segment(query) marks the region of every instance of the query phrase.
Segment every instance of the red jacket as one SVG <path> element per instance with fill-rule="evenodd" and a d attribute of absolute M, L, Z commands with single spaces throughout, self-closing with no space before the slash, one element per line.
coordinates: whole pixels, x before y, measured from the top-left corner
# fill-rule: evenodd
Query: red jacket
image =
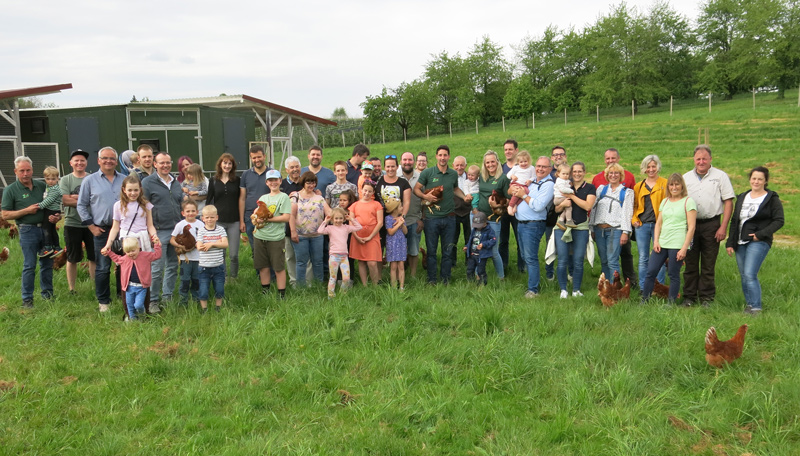
<path fill-rule="evenodd" d="M 150 287 L 152 281 L 151 268 L 151 263 L 161 257 L 161 244 L 155 244 L 153 252 L 148 252 L 140 251 L 135 261 L 126 255 L 118 255 L 113 252 L 109 251 L 109 255 L 115 263 L 121 265 L 121 279 L 122 289 L 127 291 L 130 276 L 132 269 L 132 265 L 135 264 L 140 281 L 143 287 Z"/>

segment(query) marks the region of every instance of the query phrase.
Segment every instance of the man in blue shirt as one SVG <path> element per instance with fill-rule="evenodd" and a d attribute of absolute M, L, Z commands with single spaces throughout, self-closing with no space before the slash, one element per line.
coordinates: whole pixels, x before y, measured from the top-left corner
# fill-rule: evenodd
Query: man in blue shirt
<path fill-rule="evenodd" d="M 335 182 L 336 177 L 332 170 L 325 167 L 321 166 L 323 155 L 322 149 L 316 145 L 312 145 L 308 153 L 309 166 L 301 168 L 301 174 L 311 170 L 317 176 L 317 184 L 316 189 L 320 191 L 322 196 L 325 197 L 327 186 Z"/>

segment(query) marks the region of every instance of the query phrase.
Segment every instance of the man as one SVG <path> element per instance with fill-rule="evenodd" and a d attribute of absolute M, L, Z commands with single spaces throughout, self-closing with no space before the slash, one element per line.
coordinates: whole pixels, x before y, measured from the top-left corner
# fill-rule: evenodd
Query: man
<path fill-rule="evenodd" d="M 630 279 L 633 287 L 638 289 L 638 282 L 637 273 L 633 261 L 631 242 L 627 242 L 621 246 L 620 255 L 620 264 L 624 279 Z M 605 167 L 618 163 L 620 159 L 620 155 L 617 149 L 613 148 L 609 148 L 604 152 Z M 625 169 L 622 185 L 632 191 L 635 184 L 635 179 L 633 174 L 629 171 Z M 598 189 L 603 185 L 609 184 L 605 177 L 605 172 L 602 171 L 592 179 L 592 184 Z"/>
<path fill-rule="evenodd" d="M 135 170 L 141 182 L 146 177 L 153 174 L 155 171 L 153 167 L 154 152 L 152 146 L 145 144 L 141 144 L 137 149 L 137 153 L 139 157 L 139 167 L 135 168 Z"/>
<path fill-rule="evenodd" d="M 408 273 L 410 277 L 416 277 L 418 259 L 421 236 L 423 230 L 423 226 L 421 207 L 421 199 L 412 191 L 408 212 L 405 218 L 405 224 L 407 228 L 407 251 Z M 415 168 L 415 158 L 412 152 L 404 152 L 401 157 L 401 168 L 402 172 L 400 177 L 407 180 L 412 189 L 416 187 L 420 174 Z"/>
<path fill-rule="evenodd" d="M 422 172 L 428 168 L 428 161 L 427 156 L 425 151 L 420 151 L 416 158 L 416 170 L 421 173 Z"/>
<path fill-rule="evenodd" d="M 376 182 L 384 175 L 387 173 L 382 170 L 382 164 L 380 158 L 376 157 L 372 157 L 368 160 L 373 164 L 373 171 L 371 177 L 372 180 Z"/>
<path fill-rule="evenodd" d="M 101 250 L 107 243 L 109 231 L 113 223 L 113 206 L 119 199 L 123 181 L 125 176 L 116 171 L 118 156 L 116 151 L 111 147 L 107 146 L 100 149 L 98 153 L 98 159 L 99 171 L 85 177 L 80 187 L 76 208 L 83 226 L 87 226 L 92 235 L 96 261 L 95 280 L 95 292 L 100 312 L 107 312 L 111 301 L 110 288 L 110 280 L 111 258 L 100 254 Z"/>
<path fill-rule="evenodd" d="M 557 171 L 558 166 L 568 164 L 566 152 L 564 148 L 560 146 L 554 146 L 551 151 L 551 160 L 552 164 L 550 176 L 555 183 Z M 557 221 L 558 216 L 553 205 L 548 206 L 548 214 L 546 222 L 545 239 L 546 245 L 549 243 L 552 233 Z M 545 264 L 546 276 L 547 280 L 554 280 L 555 276 L 555 262 Z"/>
<path fill-rule="evenodd" d="M 280 191 L 288 195 L 295 192 L 302 190 L 302 186 L 299 183 L 301 172 L 301 164 L 299 159 L 295 156 L 286 157 L 285 166 L 287 177 L 280 183 Z M 285 255 L 290 286 L 294 287 L 296 283 L 296 259 L 293 245 L 291 241 L 291 234 L 290 225 L 288 222 L 285 226 Z M 309 153 L 309 159 L 311 159 L 311 153 Z M 309 269 L 311 269 L 311 265 L 309 261 Z"/>
<path fill-rule="evenodd" d="M 82 182 L 87 175 L 86 170 L 89 154 L 81 149 L 77 149 L 71 153 L 69 164 L 73 170 L 71 174 L 62 177 L 59 183 L 62 194 L 62 204 L 64 208 L 64 235 L 67 252 L 66 274 L 70 293 L 74 295 L 77 277 L 77 264 L 83 260 L 83 245 L 85 245 L 90 277 L 94 280 L 96 267 L 93 234 L 82 222 L 81 218 L 77 211 L 78 197 Z"/>
<path fill-rule="evenodd" d="M 464 194 L 469 196 L 470 201 L 454 196 L 454 204 L 455 222 L 456 226 L 452 243 L 452 247 L 451 254 L 454 267 L 457 263 L 457 247 L 461 231 L 463 235 L 466 244 L 471 232 L 471 218 L 472 214 L 471 195 L 464 190 L 468 181 L 466 170 L 466 158 L 462 156 L 456 156 L 453 162 L 453 168 L 456 172 L 458 176 L 458 186 Z"/>
<path fill-rule="evenodd" d="M 538 253 L 542 236 L 546 227 L 547 207 L 552 203 L 554 191 L 554 183 L 549 174 L 551 169 L 549 157 L 542 156 L 537 159 L 535 167 L 536 178 L 530 185 L 526 196 L 524 189 L 517 187 L 511 188 L 512 195 L 525 199 L 515 208 L 510 208 L 509 213 L 516 216 L 518 221 L 519 237 L 522 241 L 523 256 L 528 274 L 527 290 L 525 294 L 526 299 L 538 296 L 539 290 L 540 275 Z"/>
<path fill-rule="evenodd" d="M 44 234 L 41 227 L 44 217 L 44 212 L 39 210 L 38 203 L 43 202 L 46 185 L 43 181 L 34 180 L 32 162 L 29 157 L 21 156 L 14 159 L 14 170 L 17 180 L 5 189 L 2 196 L 2 217 L 6 220 L 15 220 L 19 231 L 19 237 L 23 258 L 22 281 L 21 291 L 22 299 L 22 307 L 32 309 L 36 266 L 37 258 L 39 263 L 40 273 L 40 291 L 42 298 L 48 300 L 53 298 L 52 270 L 53 261 L 51 257 L 38 258 L 37 254 L 44 245 Z M 51 223 L 55 223 L 61 218 L 57 214 L 48 218 Z"/>
<path fill-rule="evenodd" d="M 441 242 L 442 259 L 441 264 L 441 279 L 444 284 L 449 283 L 453 259 L 451 254 L 452 248 L 451 244 L 455 234 L 454 195 L 464 198 L 464 194 L 458 187 L 458 177 L 456 172 L 448 166 L 450 151 L 448 146 L 442 145 L 437 148 L 436 155 L 437 163 L 435 167 L 429 168 L 422 172 L 414 188 L 413 193 L 420 198 L 430 204 L 425 210 L 424 230 L 426 239 L 428 284 L 436 284 L 437 278 L 437 243 Z M 424 193 L 425 191 L 442 185 L 443 189 L 440 199 L 431 194 Z"/>
<path fill-rule="evenodd" d="M 695 168 L 683 175 L 689 196 L 694 200 L 697 206 L 697 215 L 696 226 L 691 249 L 687 253 L 685 260 L 684 281 L 684 305 L 690 306 L 700 302 L 705 307 L 715 300 L 715 266 L 719 248 L 719 243 L 725 239 L 728 224 L 732 215 L 735 193 L 728 176 L 725 172 L 713 167 L 711 151 L 709 145 L 698 145 L 694 151 Z"/>
<path fill-rule="evenodd" d="M 505 213 L 500 219 L 501 225 L 501 231 L 499 239 L 499 246 L 498 250 L 502 259 L 506 276 L 510 268 L 509 249 L 511 232 L 513 228 L 515 238 L 517 241 L 517 268 L 519 272 L 524 272 L 525 264 L 522 254 L 522 249 L 520 245 L 517 220 L 516 218 Z M 503 172 L 506 176 L 516 163 L 516 158 L 519 151 L 517 141 L 509 138 L 503 145 L 504 156 L 506 161 L 502 166 Z"/>
<path fill-rule="evenodd" d="M 312 145 L 308 153 L 309 166 L 301 169 L 300 174 L 304 173 L 307 171 L 312 171 L 317 177 L 317 184 L 316 188 L 324 198 L 326 192 L 327 186 L 335 182 L 336 177 L 332 170 L 325 167 L 321 166 L 323 155 L 322 149 L 316 145 Z"/>
<path fill-rule="evenodd" d="M 152 280 L 150 291 L 151 300 L 150 311 L 155 314 L 160 311 L 159 302 L 163 303 L 171 300 L 177 279 L 178 269 L 178 258 L 174 247 L 170 243 L 172 231 L 182 218 L 181 211 L 181 204 L 184 195 L 181 186 L 176 177 L 171 175 L 172 161 L 170 155 L 165 152 L 159 152 L 155 158 L 156 173 L 149 176 L 142 181 L 142 185 L 145 198 L 153 204 L 152 217 L 156 233 L 162 245 L 162 256 L 152 264 L 151 270 Z"/>
<path fill-rule="evenodd" d="M 257 206 L 258 199 L 263 195 L 270 192 L 266 184 L 266 174 L 271 168 L 266 165 L 266 156 L 263 147 L 259 145 L 254 145 L 249 149 L 250 160 L 253 166 L 242 174 L 240 180 L 240 195 L 239 202 L 240 224 L 240 231 L 247 234 L 252 253 L 253 245 L 253 232 L 254 228 L 250 216 Z"/>
<path fill-rule="evenodd" d="M 367 158 L 370 152 L 368 147 L 362 144 L 357 144 L 354 148 L 350 159 L 346 162 L 348 171 L 346 180 L 357 186 L 359 178 L 361 175 L 361 165 Z"/>

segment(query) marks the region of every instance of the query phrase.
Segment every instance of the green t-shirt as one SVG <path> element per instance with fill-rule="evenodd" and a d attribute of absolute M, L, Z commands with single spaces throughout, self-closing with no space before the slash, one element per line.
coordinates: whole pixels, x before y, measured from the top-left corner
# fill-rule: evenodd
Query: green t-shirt
<path fill-rule="evenodd" d="M 448 167 L 444 174 L 438 169 L 438 165 L 431 168 L 428 168 L 421 172 L 418 182 L 422 185 L 423 194 L 427 190 L 442 185 L 444 188 L 441 201 L 434 203 L 440 207 L 437 210 L 434 206 L 430 206 L 432 212 L 427 209 L 424 204 L 422 209 L 426 217 L 431 218 L 439 218 L 448 216 L 454 212 L 455 208 L 453 191 L 458 185 L 458 173 L 454 170 Z"/>
<path fill-rule="evenodd" d="M 662 224 L 659 239 L 659 243 L 662 248 L 674 249 L 678 249 L 682 248 L 686 237 L 686 233 L 688 228 L 686 215 L 688 211 L 697 211 L 696 205 L 693 199 L 687 197 L 673 203 L 667 198 L 662 201 L 660 211 L 660 216 L 662 219 Z"/>
<path fill-rule="evenodd" d="M 59 185 L 61 189 L 62 195 L 78 195 L 82 181 L 89 175 L 88 173 L 83 177 L 79 178 L 70 173 L 70 174 L 63 176 L 60 180 Z M 63 205 L 64 222 L 65 226 L 78 227 L 83 227 L 82 222 L 76 208 Z"/>
<path fill-rule="evenodd" d="M 484 181 L 482 177 L 479 177 L 479 199 L 477 209 L 490 217 L 490 221 L 495 221 L 496 217 L 492 217 L 493 212 L 489 204 L 489 199 L 492 195 L 493 190 L 498 190 L 507 198 L 509 198 L 508 192 L 510 183 L 510 181 L 505 174 L 502 174 L 498 177 L 490 177 L 488 181 Z"/>
<path fill-rule="evenodd" d="M 275 217 L 291 212 L 291 204 L 288 196 L 284 193 L 273 194 L 269 193 L 260 197 L 258 200 L 264 202 Z M 279 223 L 267 222 L 263 228 L 254 230 L 254 237 L 261 240 L 270 241 L 277 241 L 285 239 L 285 223 Z"/>
<path fill-rule="evenodd" d="M 32 190 L 22 185 L 19 181 L 15 181 L 3 191 L 2 200 L 2 210 L 7 211 L 17 211 L 42 202 L 44 198 L 44 193 L 46 189 L 46 184 L 42 181 L 32 180 L 33 188 Z M 44 212 L 39 210 L 33 214 L 27 214 L 15 220 L 17 224 L 38 224 L 44 222 Z"/>

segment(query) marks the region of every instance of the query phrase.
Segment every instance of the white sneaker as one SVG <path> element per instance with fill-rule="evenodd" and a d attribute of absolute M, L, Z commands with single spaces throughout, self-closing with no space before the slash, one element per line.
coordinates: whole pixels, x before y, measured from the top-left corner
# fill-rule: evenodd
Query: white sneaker
<path fill-rule="evenodd" d="M 527 291 L 524 296 L 524 297 L 528 299 L 532 299 L 538 297 L 538 293 L 531 291 Z"/>
<path fill-rule="evenodd" d="M 584 295 L 579 291 L 574 291 L 573 290 L 572 297 L 583 297 Z"/>
<path fill-rule="evenodd" d="M 107 304 L 99 304 L 99 312 L 103 313 L 108 311 L 109 309 L 109 305 Z"/>
<path fill-rule="evenodd" d="M 151 302 L 150 305 L 150 313 L 152 314 L 156 314 L 161 312 L 161 308 L 160 308 L 158 303 L 156 302 Z"/>
<path fill-rule="evenodd" d="M 560 297 L 560 299 L 567 299 L 569 295 L 567 291 L 568 290 L 561 290 Z"/>

